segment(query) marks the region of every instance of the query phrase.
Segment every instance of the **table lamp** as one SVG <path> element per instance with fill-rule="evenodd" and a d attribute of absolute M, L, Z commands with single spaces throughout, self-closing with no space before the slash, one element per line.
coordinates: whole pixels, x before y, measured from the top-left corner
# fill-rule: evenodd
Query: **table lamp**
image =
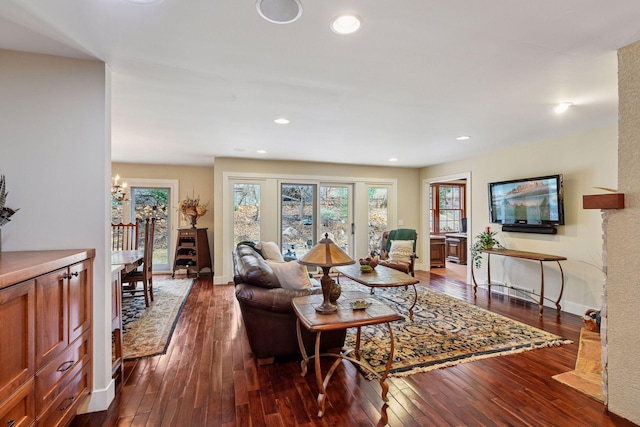
<path fill-rule="evenodd" d="M 332 240 L 328 238 L 328 233 L 325 233 L 325 237 L 321 240 L 307 253 L 298 260 L 298 263 L 309 266 L 317 266 L 322 268 L 323 274 L 321 280 L 321 284 L 323 296 L 323 303 L 315 307 L 316 311 L 322 314 L 329 314 L 337 311 L 337 305 L 330 302 L 330 296 L 332 281 L 329 275 L 330 267 L 354 264 L 355 262 L 351 257 L 335 244 Z"/>

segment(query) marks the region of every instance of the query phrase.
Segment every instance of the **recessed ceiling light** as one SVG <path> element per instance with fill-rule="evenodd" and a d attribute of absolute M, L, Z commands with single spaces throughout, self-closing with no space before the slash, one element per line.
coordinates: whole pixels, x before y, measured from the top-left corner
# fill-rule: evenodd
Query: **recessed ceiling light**
<path fill-rule="evenodd" d="M 156 4 L 161 2 L 163 0 L 122 0 L 123 2 L 138 5 L 151 5 Z"/>
<path fill-rule="evenodd" d="M 393 158 L 389 158 L 388 161 L 391 162 L 397 162 L 398 160 L 398 158 L 392 157 Z"/>
<path fill-rule="evenodd" d="M 268 21 L 277 24 L 288 24 L 296 21 L 301 17 L 303 9 L 300 0 L 257 0 L 256 7 L 259 15 Z"/>
<path fill-rule="evenodd" d="M 333 32 L 342 35 L 356 33 L 354 32 L 358 31 L 361 25 L 361 21 L 359 17 L 355 15 L 345 14 L 347 15 L 336 16 L 331 22 L 330 26 Z"/>
<path fill-rule="evenodd" d="M 571 102 L 564 102 L 559 104 L 554 108 L 554 112 L 557 114 L 561 114 L 567 111 L 567 109 L 573 105 L 573 103 Z"/>
<path fill-rule="evenodd" d="M 285 118 L 278 118 L 274 120 L 275 123 L 280 124 L 289 124 L 290 122 L 291 121 Z"/>
<path fill-rule="evenodd" d="M 457 136 L 456 140 L 461 141 L 470 139 L 470 136 L 466 135 L 463 135 L 458 137 Z"/>
<path fill-rule="evenodd" d="M 262 149 L 258 150 L 257 149 L 257 153 L 263 154 L 267 153 L 267 151 Z"/>

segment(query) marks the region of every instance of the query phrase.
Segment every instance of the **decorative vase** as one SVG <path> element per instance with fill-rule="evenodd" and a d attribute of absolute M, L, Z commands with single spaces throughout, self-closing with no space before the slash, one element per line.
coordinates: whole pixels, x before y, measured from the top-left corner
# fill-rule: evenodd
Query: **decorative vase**
<path fill-rule="evenodd" d="M 330 295 L 330 301 L 331 303 L 335 303 L 340 296 L 341 294 L 341 288 L 339 284 L 334 281 L 332 281 Z"/>
<path fill-rule="evenodd" d="M 191 227 L 192 229 L 196 229 L 197 217 L 196 215 L 189 215 L 189 218 L 191 223 Z"/>

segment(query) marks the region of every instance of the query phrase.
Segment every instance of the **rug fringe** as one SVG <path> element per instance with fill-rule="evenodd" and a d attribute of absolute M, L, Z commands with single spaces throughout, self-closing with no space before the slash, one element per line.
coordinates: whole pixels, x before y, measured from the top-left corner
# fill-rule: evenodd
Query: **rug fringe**
<path fill-rule="evenodd" d="M 572 344 L 573 341 L 565 339 L 561 339 L 535 345 L 527 346 L 516 348 L 510 350 L 494 353 L 481 354 L 459 359 L 436 364 L 428 366 L 415 368 L 405 371 L 390 373 L 389 376 L 398 378 L 408 376 L 417 373 L 428 372 L 433 370 L 451 367 L 460 364 L 494 357 L 521 353 L 532 350 L 551 347 L 556 347 L 567 344 Z M 376 377 L 371 376 L 367 376 L 369 380 Z"/>

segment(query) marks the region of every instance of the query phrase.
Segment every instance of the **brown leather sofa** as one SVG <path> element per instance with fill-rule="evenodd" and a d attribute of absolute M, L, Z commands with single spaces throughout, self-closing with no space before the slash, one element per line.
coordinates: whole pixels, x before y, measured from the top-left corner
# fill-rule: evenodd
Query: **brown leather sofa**
<path fill-rule="evenodd" d="M 296 317 L 291 305 L 291 298 L 322 292 L 320 286 L 303 290 L 293 290 L 283 289 L 274 273 L 259 253 L 250 246 L 240 243 L 233 251 L 235 293 L 241 310 L 252 352 L 260 364 L 272 363 L 276 357 L 301 357 L 296 330 Z M 335 351 L 344 345 L 346 330 L 323 332 L 321 339 L 321 351 Z M 308 354 L 313 354 L 315 336 L 302 327 L 302 337 Z"/>

